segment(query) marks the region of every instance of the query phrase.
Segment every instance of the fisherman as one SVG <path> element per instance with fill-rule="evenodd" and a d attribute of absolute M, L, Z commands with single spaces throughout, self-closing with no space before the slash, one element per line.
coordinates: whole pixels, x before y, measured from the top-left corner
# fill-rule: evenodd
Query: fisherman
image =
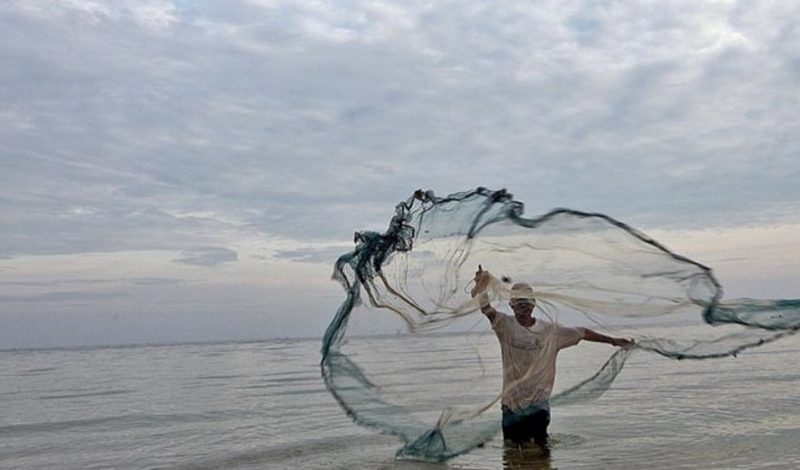
<path fill-rule="evenodd" d="M 503 372 L 502 415 L 503 438 L 515 444 L 529 443 L 532 439 L 545 454 L 549 453 L 547 428 L 550 422 L 549 400 L 555 379 L 557 353 L 562 349 L 575 345 L 582 340 L 604 343 L 625 348 L 633 344 L 632 340 L 607 336 L 584 327 L 567 327 L 532 316 L 536 306 L 534 291 L 528 283 L 517 283 L 512 286 L 509 305 L 514 313 L 513 317 L 492 307 L 486 292 L 492 279 L 491 275 L 479 265 L 471 295 L 478 296 L 482 312 L 490 321 L 501 347 Z"/>

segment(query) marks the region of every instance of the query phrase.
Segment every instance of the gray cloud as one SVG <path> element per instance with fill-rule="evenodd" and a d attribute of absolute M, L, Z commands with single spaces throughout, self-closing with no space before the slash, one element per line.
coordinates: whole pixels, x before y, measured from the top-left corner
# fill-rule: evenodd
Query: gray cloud
<path fill-rule="evenodd" d="M 290 250 L 279 250 L 273 255 L 277 258 L 301 262 L 320 263 L 331 265 L 342 255 L 347 253 L 353 250 L 353 245 L 347 246 L 344 245 L 332 247 L 320 248 L 313 246 L 308 246 Z"/>
<path fill-rule="evenodd" d="M 12 295 L 0 296 L 0 303 L 19 303 L 42 302 L 64 302 L 68 303 L 77 302 L 92 302 L 122 298 L 129 294 L 122 292 L 48 292 L 46 293 L 31 295 Z"/>
<path fill-rule="evenodd" d="M 213 267 L 232 262 L 238 261 L 238 255 L 236 251 L 223 247 L 198 247 L 186 250 L 181 253 L 181 257 L 172 261 L 179 263 L 207 267 Z"/>
<path fill-rule="evenodd" d="M 557 206 L 604 212 L 644 229 L 714 227 L 784 223 L 800 221 L 800 96 L 800 31 L 795 25 L 800 9 L 796 2 L 666 2 L 659 4 L 549 1 L 496 6 L 479 2 L 361 1 L 343 3 L 236 0 L 224 3 L 157 0 L 27 1 L 0 3 L 0 83 L 0 259 L 15 267 L 20 257 L 107 252 L 182 252 L 176 263 L 212 267 L 235 262 L 255 240 L 288 242 L 276 257 L 304 263 L 298 269 L 334 260 L 339 250 L 316 247 L 351 240 L 354 230 L 384 230 L 397 203 L 421 187 L 445 194 L 481 186 L 509 189 L 533 216 Z M 15 270 L 0 267 L 0 286 L 45 294 L 59 286 L 80 285 L 80 279 L 14 279 Z M 143 296 L 150 286 L 183 282 L 136 270 L 96 282 L 118 283 Z M 177 289 L 167 289 L 171 310 L 184 299 Z M 213 275 L 196 273 L 201 284 Z"/>
<path fill-rule="evenodd" d="M 151 277 L 144 277 L 142 278 L 134 278 L 125 280 L 125 282 L 128 282 L 134 285 L 147 286 L 155 286 L 174 285 L 181 284 L 186 281 L 182 279 L 171 278 Z"/>
<path fill-rule="evenodd" d="M 152 277 L 144 277 L 142 278 L 101 279 L 62 279 L 35 281 L 12 281 L 0 280 L 0 286 L 39 287 L 47 287 L 65 285 L 91 285 L 114 284 L 145 285 L 171 285 L 183 283 L 183 279 Z"/>
<path fill-rule="evenodd" d="M 254 232 L 304 239 L 349 238 L 355 229 L 383 227 L 395 203 L 420 187 L 443 193 L 479 186 L 507 187 L 538 213 L 554 206 L 575 206 L 653 222 L 726 224 L 734 213 L 748 219 L 764 216 L 796 219 L 799 138 L 796 89 L 799 36 L 791 22 L 796 7 L 666 5 L 646 10 L 630 3 L 601 8 L 592 3 L 488 8 L 479 5 L 362 3 L 347 4 L 230 3 L 223 9 L 201 2 L 190 9 L 168 2 L 134 3 L 74 2 L 50 8 L 8 3 L 0 12 L 0 25 L 11 40 L 1 45 L 3 89 L 0 93 L 3 183 L 0 255 L 179 248 L 186 244 L 215 245 L 222 231 Z"/>

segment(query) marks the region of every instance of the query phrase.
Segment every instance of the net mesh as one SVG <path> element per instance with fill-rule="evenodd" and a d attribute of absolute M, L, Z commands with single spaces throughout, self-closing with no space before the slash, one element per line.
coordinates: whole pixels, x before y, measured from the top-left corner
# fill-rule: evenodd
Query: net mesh
<path fill-rule="evenodd" d="M 420 191 L 398 205 L 386 233 L 358 232 L 355 249 L 337 259 L 333 278 L 342 284 L 346 297 L 324 335 L 321 368 L 327 388 L 356 423 L 399 437 L 404 443 L 397 453 L 399 457 L 439 461 L 462 454 L 493 438 L 502 429 L 498 406 L 520 391 L 503 380 L 499 355 L 480 348 L 498 348 L 496 340 L 487 347 L 480 334 L 494 336 L 477 299 L 469 295 L 478 264 L 492 271 L 485 293 L 494 308 L 507 311 L 514 282 L 523 281 L 532 286 L 531 296 L 537 304 L 534 316 L 549 324 L 576 323 L 600 330 L 622 330 L 637 339 L 633 349 L 609 349 L 609 356 L 593 375 L 578 380 L 549 397 L 549 407 L 595 399 L 608 389 L 632 353 L 647 351 L 675 359 L 701 359 L 725 357 L 796 332 L 800 327 L 800 299 L 777 300 L 749 299 L 721 300 L 723 290 L 708 267 L 673 252 L 637 230 L 604 214 L 557 209 L 536 218 L 524 218 L 522 204 L 506 192 L 481 188 L 444 197 Z M 658 337 L 647 333 L 659 324 L 698 325 L 687 334 Z M 388 351 L 386 344 L 373 341 L 369 334 L 389 328 L 401 333 L 392 344 L 398 351 Z M 456 350 L 441 350 L 443 334 L 461 333 L 465 339 Z M 534 362 L 527 373 L 537 375 L 542 364 Z M 370 345 L 382 344 L 380 351 L 370 350 Z"/>

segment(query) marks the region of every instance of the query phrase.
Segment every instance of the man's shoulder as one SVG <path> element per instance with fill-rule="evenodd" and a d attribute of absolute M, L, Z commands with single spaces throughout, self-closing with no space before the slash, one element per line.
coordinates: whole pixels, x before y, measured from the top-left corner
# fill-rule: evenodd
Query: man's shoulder
<path fill-rule="evenodd" d="M 536 318 L 536 323 L 539 323 L 543 327 L 568 328 L 574 328 L 574 327 L 567 325 L 555 320 L 539 318 Z"/>
<path fill-rule="evenodd" d="M 492 324 L 493 329 L 502 328 L 508 324 L 509 319 L 513 319 L 512 316 L 499 310 L 495 310 L 495 318 Z"/>
<path fill-rule="evenodd" d="M 582 330 L 580 328 L 563 324 L 556 321 L 550 321 L 537 318 L 536 322 L 539 330 L 547 330 L 555 332 L 557 334 L 566 334 L 571 335 L 576 332 L 580 332 Z"/>

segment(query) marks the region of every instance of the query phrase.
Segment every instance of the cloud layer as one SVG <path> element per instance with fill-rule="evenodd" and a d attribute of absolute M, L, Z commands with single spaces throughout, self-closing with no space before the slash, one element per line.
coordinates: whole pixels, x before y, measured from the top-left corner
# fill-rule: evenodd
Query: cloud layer
<path fill-rule="evenodd" d="M 174 275 L 138 269 L 135 252 L 147 252 L 192 268 L 234 271 L 253 280 L 255 264 L 269 271 L 290 262 L 328 263 L 356 229 L 383 229 L 395 203 L 422 187 L 442 194 L 479 186 L 509 188 L 535 214 L 556 206 L 602 211 L 644 227 L 680 229 L 797 223 L 800 218 L 800 137 L 800 6 L 790 2 L 545 2 L 499 6 L 491 2 L 297 2 L 262 0 L 224 2 L 70 0 L 61 2 L 25 0 L 0 5 L 0 27 L 7 39 L 0 44 L 0 272 L 0 299 L 54 295 L 11 287 L 25 257 L 72 255 L 71 267 L 86 253 L 116 253 L 125 272 L 110 277 L 162 278 Z M 53 281 L 76 279 L 75 270 L 52 265 L 43 269 Z M 210 274 L 180 272 L 177 278 L 190 283 L 210 280 Z"/>

